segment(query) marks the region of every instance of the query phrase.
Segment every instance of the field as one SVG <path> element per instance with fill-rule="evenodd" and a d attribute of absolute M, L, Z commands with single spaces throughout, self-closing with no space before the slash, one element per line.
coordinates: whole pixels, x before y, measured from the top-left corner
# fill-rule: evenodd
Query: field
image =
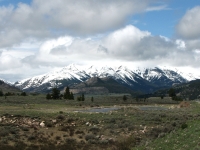
<path fill-rule="evenodd" d="M 123 95 L 113 94 L 107 95 L 86 95 L 86 100 L 81 102 L 74 100 L 46 100 L 44 95 L 14 96 L 0 97 L 0 149 L 4 150 L 13 149 L 39 149 L 45 150 L 52 149 L 57 149 L 61 150 L 68 149 L 81 149 L 85 150 L 92 149 L 99 150 L 103 149 L 112 150 L 152 150 L 150 149 L 175 150 L 179 149 L 182 150 L 200 149 L 200 104 L 194 101 L 190 102 L 190 106 L 180 108 L 179 103 L 172 101 L 168 96 L 163 99 L 158 97 L 154 97 L 146 99 L 136 100 L 127 95 L 128 99 L 125 101 L 122 99 Z M 90 101 L 93 96 L 94 102 Z"/>

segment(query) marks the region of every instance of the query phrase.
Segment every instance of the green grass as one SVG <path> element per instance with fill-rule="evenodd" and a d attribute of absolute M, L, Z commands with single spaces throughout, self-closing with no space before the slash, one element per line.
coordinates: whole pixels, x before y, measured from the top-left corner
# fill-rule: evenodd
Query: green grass
<path fill-rule="evenodd" d="M 133 150 L 143 150 L 147 149 L 152 150 L 199 150 L 200 148 L 200 121 L 191 121 L 187 122 L 188 127 L 184 129 L 180 128 L 166 135 L 166 136 L 162 138 L 158 138 L 154 141 L 149 144 L 147 144 L 144 146 L 139 147 L 137 148 L 133 148 Z"/>
<path fill-rule="evenodd" d="M 200 104 L 195 102 L 192 102 L 190 108 L 185 108 L 181 109 L 177 112 L 175 113 L 177 114 L 179 113 L 178 117 L 182 116 L 188 119 L 187 120 L 187 121 L 180 126 L 179 126 L 174 130 L 163 137 L 161 138 L 157 138 L 154 140 L 147 140 L 145 144 L 144 145 L 133 148 L 131 149 L 134 150 L 147 150 L 145 149 L 152 150 L 200 150 L 200 122 L 199 118 L 200 110 Z"/>
<path fill-rule="evenodd" d="M 7 114 L 33 117 L 37 117 L 40 121 L 43 120 L 48 121 L 52 119 L 58 119 L 58 117 L 62 115 L 63 119 L 62 124 L 65 126 L 69 119 L 73 119 L 77 122 L 75 129 L 84 131 L 86 133 L 82 138 L 83 140 L 86 135 L 90 135 L 95 129 L 96 134 L 92 135 L 95 137 L 98 135 L 104 135 L 105 137 L 117 139 L 113 145 L 118 145 L 122 149 L 124 148 L 136 150 L 160 150 L 158 149 L 167 150 L 188 150 L 192 149 L 196 150 L 200 149 L 200 103 L 195 102 L 191 102 L 191 107 L 187 108 L 160 110 L 155 110 L 141 111 L 136 107 L 143 106 L 155 106 L 168 108 L 171 104 L 176 105 L 177 103 L 166 97 L 163 99 L 156 97 L 149 98 L 148 101 L 142 101 L 136 102 L 136 100 L 129 97 L 127 101 L 122 101 L 123 94 L 111 94 L 107 95 L 85 95 L 86 100 L 83 102 L 78 102 L 76 99 L 67 101 L 65 100 L 46 100 L 44 95 L 30 96 L 8 96 L 5 100 L 5 97 L 0 97 L 0 116 Z M 123 107 L 119 110 L 107 113 L 90 113 L 74 112 L 77 110 L 83 110 L 98 106 L 107 107 L 113 106 L 115 105 Z M 144 134 L 140 131 L 147 127 L 148 132 Z M 88 121 L 92 125 L 90 126 L 85 125 Z M 94 97 L 94 102 L 91 102 L 91 97 Z M 99 142 L 105 142 L 107 141 L 96 140 Z M 107 148 L 109 149 L 109 144 Z"/>

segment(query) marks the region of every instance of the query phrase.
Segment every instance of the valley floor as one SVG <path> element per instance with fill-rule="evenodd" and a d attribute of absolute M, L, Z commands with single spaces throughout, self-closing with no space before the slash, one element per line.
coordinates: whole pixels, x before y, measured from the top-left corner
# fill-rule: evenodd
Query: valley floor
<path fill-rule="evenodd" d="M 98 150 L 102 149 L 113 150 L 145 150 L 158 149 L 175 150 L 179 149 L 183 150 L 198 149 L 200 148 L 200 125 L 200 104 L 196 102 L 192 102 L 186 107 L 180 108 L 178 103 L 173 101 L 169 98 L 165 98 L 162 100 L 159 98 L 150 98 L 144 101 L 144 100 L 137 101 L 129 97 L 127 101 L 123 101 L 121 95 L 94 96 L 94 102 L 91 102 L 89 95 L 84 102 L 79 102 L 75 100 L 70 101 L 62 100 L 46 100 L 44 95 L 39 95 L 37 96 L 16 96 L 4 98 L 0 96 L 0 142 L 1 146 L 0 149 L 39 149 L 60 149 L 58 150 L 67 149 L 93 149 Z"/>

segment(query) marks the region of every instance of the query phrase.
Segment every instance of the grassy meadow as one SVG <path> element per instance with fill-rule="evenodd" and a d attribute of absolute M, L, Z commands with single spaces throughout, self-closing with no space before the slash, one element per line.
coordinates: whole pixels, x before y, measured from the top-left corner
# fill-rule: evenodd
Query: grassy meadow
<path fill-rule="evenodd" d="M 181 150 L 200 149 L 200 145 L 199 141 L 200 137 L 200 103 L 194 101 L 190 102 L 190 106 L 188 107 L 179 108 L 179 103 L 171 100 L 168 96 L 163 99 L 159 97 L 154 97 L 146 99 L 137 99 L 133 98 L 129 95 L 127 95 L 128 100 L 123 100 L 123 94 L 110 94 L 106 95 L 85 95 L 85 101 L 77 101 L 75 95 L 75 100 L 46 100 L 45 95 L 12 96 L 0 97 L 0 149 L 36 149 L 40 150 L 51 149 L 78 149 L 92 149 L 99 150 L 103 149 L 108 150 L 152 150 L 150 149 L 175 150 L 179 149 Z M 117 108 L 114 110 L 103 113 L 101 112 L 90 112 L 90 110 L 95 109 L 99 110 L 105 108 Z M 93 102 L 91 101 L 91 97 L 93 97 Z"/>

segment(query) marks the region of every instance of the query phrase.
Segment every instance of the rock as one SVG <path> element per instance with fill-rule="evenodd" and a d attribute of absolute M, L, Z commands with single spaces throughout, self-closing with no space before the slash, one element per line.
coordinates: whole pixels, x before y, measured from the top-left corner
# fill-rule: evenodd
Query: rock
<path fill-rule="evenodd" d="M 53 119 L 52 122 L 55 123 L 58 121 L 55 119 Z"/>
<path fill-rule="evenodd" d="M 45 127 L 44 121 L 43 120 L 40 124 L 41 127 Z"/>

